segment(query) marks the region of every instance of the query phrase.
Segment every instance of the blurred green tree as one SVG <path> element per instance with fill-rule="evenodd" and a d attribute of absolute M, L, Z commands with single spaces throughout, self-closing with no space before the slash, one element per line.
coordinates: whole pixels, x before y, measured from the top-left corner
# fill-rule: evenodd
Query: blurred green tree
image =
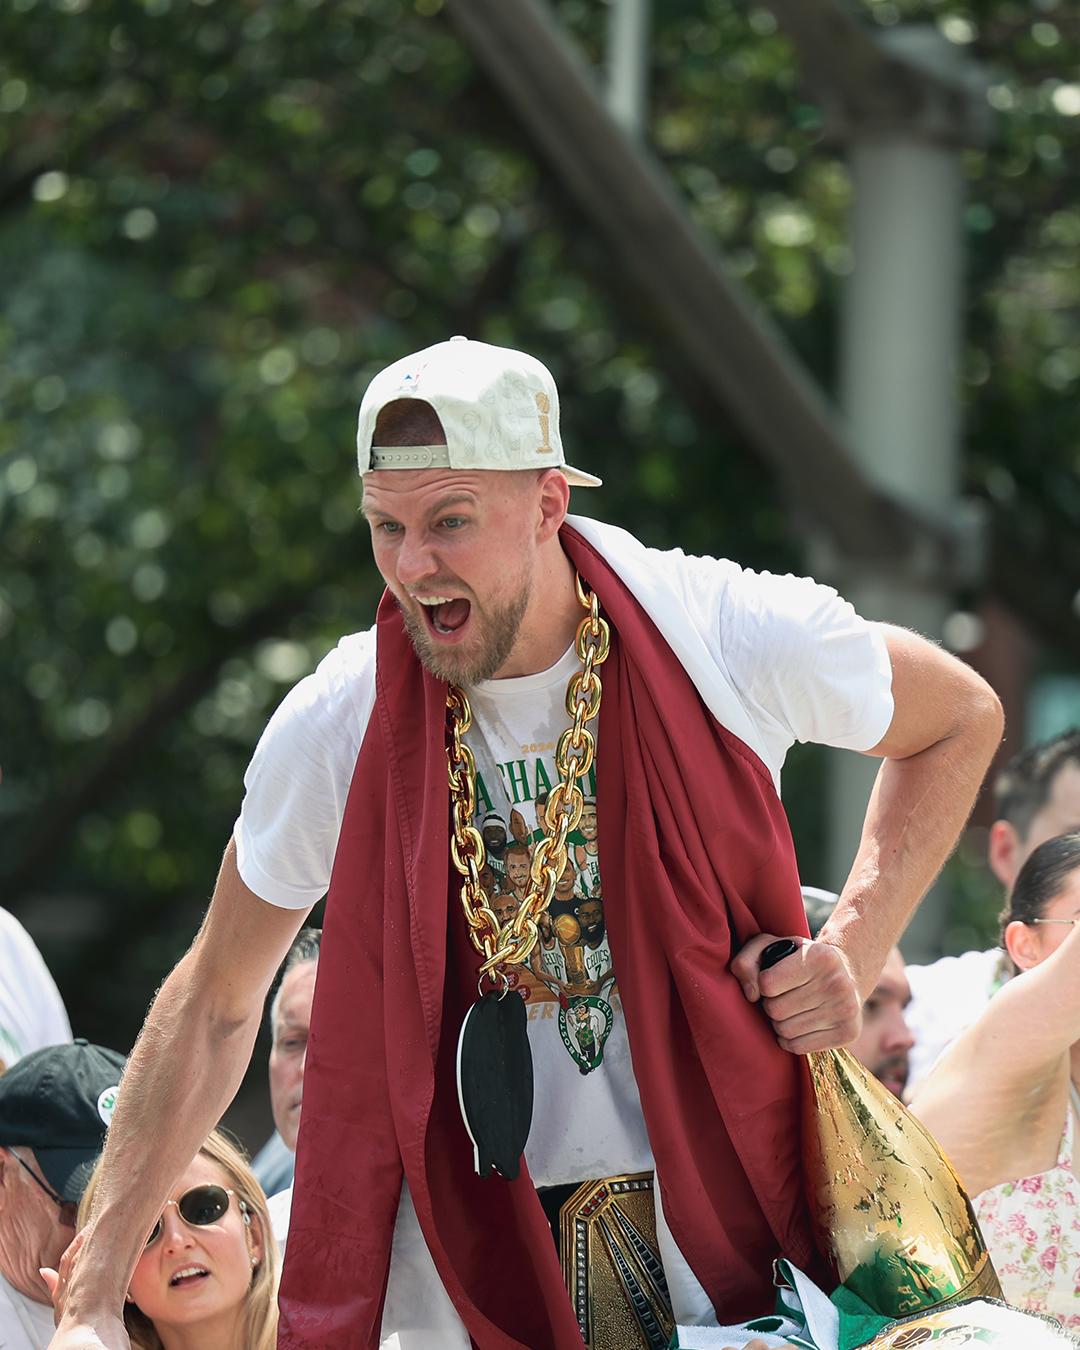
<path fill-rule="evenodd" d="M 127 1045 L 153 988 L 192 936 L 241 795 L 243 769 L 269 711 L 341 634 L 369 624 L 380 588 L 369 559 L 351 450 L 355 406 L 369 376 L 388 359 L 457 331 L 530 349 L 550 364 L 563 392 L 565 437 L 573 457 L 607 478 L 597 510 L 654 543 L 729 554 L 752 566 L 799 569 L 800 543 L 768 473 L 682 365 L 471 60 L 437 0 L 265 0 L 233 6 L 202 0 L 13 0 L 0 14 L 0 624 L 4 708 L 0 805 L 5 904 L 33 914 L 80 1031 Z M 998 135 L 989 150 L 967 156 L 970 281 L 965 370 L 967 488 L 1008 510 L 1013 529 L 1065 582 L 1080 524 L 1077 386 L 1080 379 L 1080 217 L 1074 168 L 1080 137 L 1080 17 L 1054 0 L 1023 7 L 1007 0 L 864 0 L 868 23 L 929 22 L 991 64 Z M 837 290 L 851 265 L 845 230 L 849 180 L 800 84 L 796 61 L 768 10 L 727 0 L 668 0 L 655 14 L 650 139 L 695 216 L 827 388 L 831 384 Z M 820 759 L 810 751 L 794 755 L 786 789 L 808 881 L 821 863 Z M 559 16 L 597 63 L 602 53 L 605 5 L 562 0 Z"/>

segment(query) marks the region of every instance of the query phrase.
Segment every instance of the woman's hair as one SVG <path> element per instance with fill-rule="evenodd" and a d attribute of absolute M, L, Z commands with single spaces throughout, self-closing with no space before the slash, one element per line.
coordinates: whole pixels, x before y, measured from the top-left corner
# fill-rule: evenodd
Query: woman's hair
<path fill-rule="evenodd" d="M 259 1225 L 264 1257 L 253 1271 L 245 1312 L 242 1344 L 245 1350 L 274 1350 L 277 1338 L 277 1320 L 278 1249 L 272 1231 L 265 1195 L 251 1168 L 246 1153 L 219 1129 L 214 1129 L 198 1153 L 221 1167 L 228 1175 L 237 1199 L 243 1201 L 254 1223 Z M 163 1343 L 152 1322 L 134 1303 L 124 1302 L 124 1320 L 133 1350 L 163 1350 Z M 100 1162 L 93 1172 L 80 1202 L 78 1214 L 79 1229 L 87 1222 L 98 1185 Z"/>
<path fill-rule="evenodd" d="M 1007 906 L 1001 916 L 1002 939 L 1008 924 L 1015 921 L 1029 924 L 1034 920 L 1044 917 L 1046 907 L 1060 892 L 1070 874 L 1080 867 L 1080 831 L 1051 838 L 1035 849 L 1025 861 L 1017 877 Z"/>

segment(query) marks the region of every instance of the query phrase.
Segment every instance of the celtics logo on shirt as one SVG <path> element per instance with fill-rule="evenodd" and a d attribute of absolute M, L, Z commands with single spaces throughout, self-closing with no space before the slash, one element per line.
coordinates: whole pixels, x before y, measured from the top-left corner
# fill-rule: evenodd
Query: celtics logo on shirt
<path fill-rule="evenodd" d="M 599 866 L 595 771 L 582 783 L 589 788 L 578 827 L 567 835 L 567 862 L 556 884 L 550 907 L 538 919 L 539 939 L 517 989 L 538 1014 L 544 1005 L 556 1005 L 552 1029 L 584 1076 L 602 1065 L 604 1047 L 615 1021 L 609 998 L 616 985 L 606 930 L 605 909 Z M 481 879 L 492 909 L 502 924 L 510 922 L 528 894 L 533 853 L 538 842 L 548 834 L 547 804 L 552 779 L 541 757 L 529 765 L 526 760 L 495 766 L 509 801 L 504 815 L 499 809 L 499 791 L 492 792 L 480 772 L 477 779 L 478 806 L 475 821 L 484 838 L 489 860 Z"/>
<path fill-rule="evenodd" d="M 602 1059 L 604 1045 L 613 1025 L 613 1010 L 605 1000 L 592 996 L 574 996 L 565 1007 L 560 1007 L 559 1028 L 564 1045 L 577 1064 L 582 1074 L 587 1074 L 599 1065 Z"/>

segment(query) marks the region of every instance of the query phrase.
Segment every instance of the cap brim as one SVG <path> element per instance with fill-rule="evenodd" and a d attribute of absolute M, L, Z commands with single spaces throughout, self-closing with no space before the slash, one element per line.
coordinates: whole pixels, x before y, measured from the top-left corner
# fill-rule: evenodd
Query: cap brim
<path fill-rule="evenodd" d="M 34 1147 L 34 1156 L 43 1175 L 50 1185 L 63 1199 L 77 1203 L 81 1198 L 102 1149 L 72 1148 L 67 1149 Z"/>
<path fill-rule="evenodd" d="M 571 486 L 590 487 L 597 487 L 602 485 L 602 479 L 596 476 L 567 465 L 561 465 L 561 469 Z"/>

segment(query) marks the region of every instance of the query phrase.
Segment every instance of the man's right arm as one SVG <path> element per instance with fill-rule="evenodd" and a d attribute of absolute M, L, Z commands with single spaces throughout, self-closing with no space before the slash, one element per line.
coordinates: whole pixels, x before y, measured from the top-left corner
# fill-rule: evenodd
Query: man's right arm
<path fill-rule="evenodd" d="M 259 898 L 242 880 L 237 867 L 235 842 L 229 841 L 207 916 L 192 946 L 165 981 L 151 1007 L 123 1077 L 92 1214 L 72 1274 L 53 1350 L 79 1350 L 124 1343 L 116 1338 L 124 1297 L 146 1236 L 159 1215 L 166 1194 L 230 1103 L 249 1063 L 267 991 L 309 909 L 282 909 Z"/>

